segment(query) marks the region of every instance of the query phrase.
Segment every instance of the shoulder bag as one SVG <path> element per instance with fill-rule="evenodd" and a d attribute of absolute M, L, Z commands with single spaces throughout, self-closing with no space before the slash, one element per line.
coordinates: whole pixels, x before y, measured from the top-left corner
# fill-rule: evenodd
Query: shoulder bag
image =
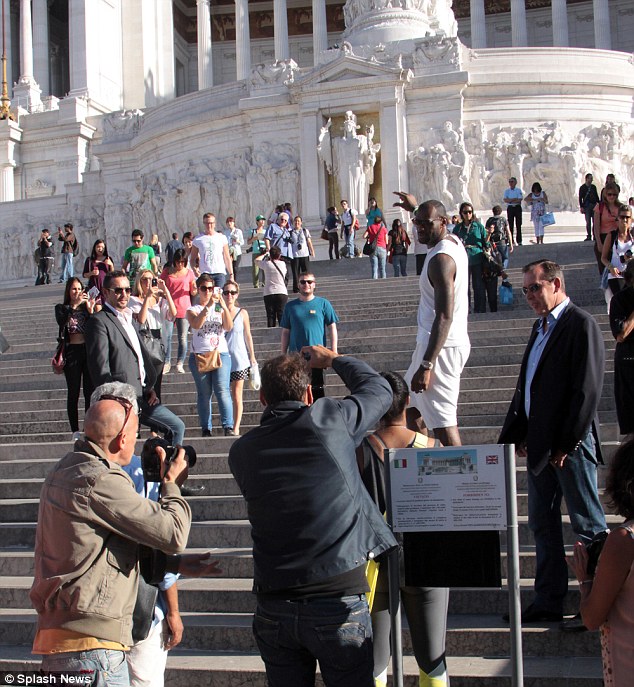
<path fill-rule="evenodd" d="M 157 374 L 161 371 L 165 361 L 165 348 L 161 338 L 154 336 L 146 319 L 145 324 L 141 325 L 138 331 L 139 338 L 145 349 L 153 366 L 157 370 Z"/>
<path fill-rule="evenodd" d="M 66 361 L 65 350 L 65 341 L 62 336 L 59 340 L 57 348 L 55 353 L 51 360 L 52 369 L 55 374 L 63 374 Z"/>

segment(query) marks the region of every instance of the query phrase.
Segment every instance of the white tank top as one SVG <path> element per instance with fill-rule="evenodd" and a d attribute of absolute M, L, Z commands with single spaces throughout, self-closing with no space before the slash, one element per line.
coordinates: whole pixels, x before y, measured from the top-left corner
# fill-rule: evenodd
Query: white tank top
<path fill-rule="evenodd" d="M 444 347 L 470 345 L 467 327 L 468 319 L 468 259 L 466 251 L 462 243 L 450 234 L 432 248 L 428 252 L 420 277 L 420 300 L 417 319 L 418 328 L 417 337 L 417 342 L 424 342 L 428 340 L 435 317 L 434 289 L 428 278 L 428 268 L 431 261 L 435 256 L 441 253 L 448 255 L 454 260 L 456 267 L 454 286 L 454 297 L 453 320 Z"/>

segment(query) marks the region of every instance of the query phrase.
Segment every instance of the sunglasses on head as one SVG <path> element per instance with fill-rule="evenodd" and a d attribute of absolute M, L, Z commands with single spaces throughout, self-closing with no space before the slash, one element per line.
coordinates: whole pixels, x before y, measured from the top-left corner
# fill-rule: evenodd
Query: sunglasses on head
<path fill-rule="evenodd" d="M 129 287 L 112 287 L 107 290 L 109 290 L 113 292 L 118 296 L 122 295 L 125 291 L 125 294 L 131 294 L 132 289 Z"/>
<path fill-rule="evenodd" d="M 133 409 L 133 405 L 128 399 L 118 396 L 110 394 L 105 394 L 100 397 L 100 400 L 112 400 L 116 402 L 124 408 L 125 412 L 125 416 L 123 424 L 120 430 L 116 436 L 117 437 L 121 435 L 125 429 L 129 418 Z"/>

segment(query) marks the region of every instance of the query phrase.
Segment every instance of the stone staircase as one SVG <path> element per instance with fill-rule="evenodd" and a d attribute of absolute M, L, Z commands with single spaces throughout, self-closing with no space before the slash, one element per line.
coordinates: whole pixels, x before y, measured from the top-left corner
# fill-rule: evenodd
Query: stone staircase
<path fill-rule="evenodd" d="M 39 490 L 50 467 L 72 447 L 65 408 L 66 390 L 63 377 L 52 375 L 50 361 L 57 333 L 52 306 L 62 298 L 62 287 L 13 288 L 0 291 L 0 325 L 12 348 L 0 358 L 0 519 L 0 670 L 26 668 L 38 665 L 30 650 L 36 618 L 27 598 L 33 575 L 33 549 Z M 205 486 L 204 496 L 190 498 L 194 520 L 189 544 L 192 550 L 211 550 L 222 560 L 223 578 L 179 581 L 181 610 L 186 628 L 182 644 L 169 655 L 167 684 L 179 686 L 266 685 L 266 679 L 250 629 L 253 609 L 251 542 L 245 507 L 227 466 L 227 454 L 232 438 L 218 435 L 202 439 L 196 414 L 195 391 L 191 375 L 168 374 L 163 381 L 163 399 L 187 424 L 186 441 L 194 445 L 200 457 L 190 481 Z M 406 370 L 416 338 L 417 277 L 371 281 L 368 260 L 312 263 L 318 279 L 317 293 L 331 299 L 340 317 L 340 351 L 366 359 L 378 370 Z M 497 314 L 473 315 L 469 323 L 473 353 L 463 374 L 458 419 L 464 443 L 495 443 L 511 397 L 533 317 L 521 294 L 519 268 L 509 270 L 516 294 L 514 307 L 502 308 Z M 500 617 L 507 608 L 507 590 L 456 590 L 451 593 L 447 648 L 453 687 L 496 687 L 510 684 L 509 629 Z M 556 680 L 563 686 L 598 687 L 602 684 L 598 633 L 564 634 L 553 624 L 523 627 L 525 685 L 544 687 Z M 594 314 L 603 331 L 607 352 L 607 373 L 600 410 L 605 453 L 610 456 L 618 438 L 612 394 L 612 356 L 614 347 L 591 250 L 587 244 L 564 244 L 521 247 L 514 255 L 515 266 L 545 255 L 565 264 L 568 290 L 574 301 Z M 257 356 L 261 362 L 279 351 L 279 330 L 266 329 L 261 292 L 251 288 L 247 268 L 243 269 L 241 305 L 249 310 Z M 526 469 L 521 463 L 517 470 L 523 606 L 530 602 L 535 563 L 533 541 L 527 526 Z M 258 423 L 261 411 L 256 392 L 246 390 L 242 433 Z M 406 684 L 411 687 L 419 683 L 407 628 L 404 633 Z M 327 377 L 327 395 L 345 395 L 345 387 L 330 373 Z M 578 604 L 577 584 L 572 582 L 566 611 L 573 614 Z M 566 541 L 570 546 L 574 539 L 566 517 Z M 599 474 L 603 489 L 605 470 Z"/>

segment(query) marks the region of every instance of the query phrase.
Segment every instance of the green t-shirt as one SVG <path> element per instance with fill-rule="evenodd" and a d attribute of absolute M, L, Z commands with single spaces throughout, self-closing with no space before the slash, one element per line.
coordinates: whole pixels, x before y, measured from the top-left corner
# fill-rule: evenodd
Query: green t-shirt
<path fill-rule="evenodd" d="M 131 246 L 125 251 L 124 258 L 124 262 L 128 263 L 128 270 L 130 282 L 132 283 L 136 277 L 136 273 L 140 270 L 148 269 L 152 269 L 152 265 L 151 261 L 155 258 L 154 250 L 149 246 L 143 245 L 139 247 Z"/>
<path fill-rule="evenodd" d="M 316 297 L 308 301 L 302 301 L 298 299 L 288 302 L 284 310 L 280 326 L 290 330 L 290 335 L 288 352 L 300 351 L 303 346 L 320 345 L 326 346 L 326 334 L 325 327 L 338 322 L 339 319 L 331 303 L 327 299 Z"/>

